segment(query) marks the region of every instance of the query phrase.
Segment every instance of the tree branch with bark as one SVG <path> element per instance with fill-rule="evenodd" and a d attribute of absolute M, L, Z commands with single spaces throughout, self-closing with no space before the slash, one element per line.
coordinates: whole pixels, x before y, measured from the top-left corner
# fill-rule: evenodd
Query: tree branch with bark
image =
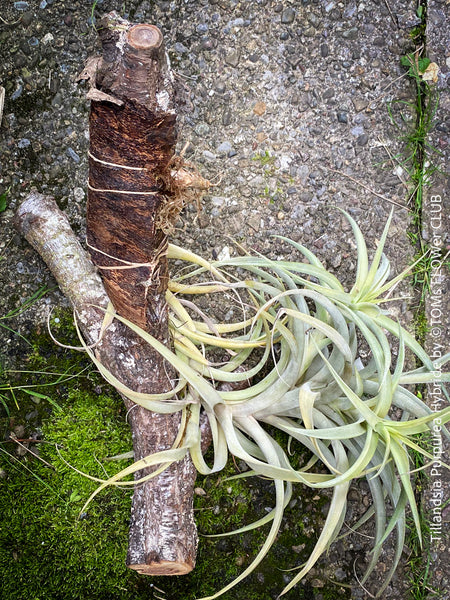
<path fill-rule="evenodd" d="M 101 332 L 107 306 L 110 300 L 118 314 L 144 329 L 164 344 L 170 345 L 166 298 L 168 276 L 167 253 L 167 232 L 181 209 L 180 184 L 173 183 L 172 168 L 176 139 L 173 77 L 171 73 L 161 32 L 153 25 L 144 24 L 134 25 L 111 12 L 102 19 L 98 30 L 103 49 L 102 56 L 89 59 L 79 79 L 87 79 L 90 87 L 87 96 L 91 101 L 87 225 L 87 241 L 90 259 L 74 235 L 66 218 L 53 199 L 34 192 L 20 205 L 16 217 L 16 225 L 45 261 L 73 306 L 79 326 L 87 343 L 95 346 L 95 357 L 125 386 L 139 393 L 165 393 L 174 387 L 172 369 L 160 355 L 128 328 L 117 322 Z M 195 565 L 197 535 L 193 515 L 193 489 L 196 471 L 188 454 L 155 477 L 136 487 L 133 494 L 127 562 L 129 567 L 145 574 L 167 575 L 188 573 Z M 156 414 L 124 397 L 132 432 L 135 461 L 172 446 L 180 428 L 180 413 Z M 150 473 L 152 468 L 135 473 L 137 480 Z"/>

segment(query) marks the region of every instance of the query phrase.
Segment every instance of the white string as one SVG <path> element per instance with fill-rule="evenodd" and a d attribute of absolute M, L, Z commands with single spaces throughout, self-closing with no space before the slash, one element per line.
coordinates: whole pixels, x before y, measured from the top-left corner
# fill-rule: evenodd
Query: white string
<path fill-rule="evenodd" d="M 102 160 L 96 157 L 89 151 L 88 152 L 88 156 L 94 160 L 95 161 L 107 166 L 115 167 L 130 170 L 143 171 L 147 171 L 147 169 L 145 168 L 135 167 L 123 165 L 118 164 L 105 161 Z"/>
<path fill-rule="evenodd" d="M 90 244 L 86 241 L 87 246 L 94 251 L 99 253 L 107 257 L 122 263 L 126 266 L 115 266 L 117 267 L 110 266 L 106 266 L 96 265 L 97 268 L 109 270 L 116 270 L 131 269 L 143 267 L 150 267 L 155 264 L 151 262 L 145 263 L 137 263 L 118 258 L 107 253 L 95 247 Z"/>
<path fill-rule="evenodd" d="M 99 253 L 111 259 L 115 260 L 119 262 L 124 263 L 124 266 L 104 266 L 96 264 L 96 268 L 107 270 L 122 270 L 139 268 L 144 267 L 155 267 L 155 260 L 153 262 L 141 263 L 137 263 L 118 258 L 107 253 L 99 249 L 92 245 L 86 240 L 85 241 L 87 246 L 94 251 Z M 155 259 L 166 254 L 167 254 L 167 248 L 160 249 L 158 248 L 156 252 Z"/>
<path fill-rule="evenodd" d="M 156 191 L 143 191 L 145 192 L 137 191 L 116 190 L 112 189 L 98 189 L 91 186 L 89 182 L 88 183 L 88 189 L 95 192 L 105 192 L 121 194 L 142 195 L 157 195 L 160 193 Z"/>

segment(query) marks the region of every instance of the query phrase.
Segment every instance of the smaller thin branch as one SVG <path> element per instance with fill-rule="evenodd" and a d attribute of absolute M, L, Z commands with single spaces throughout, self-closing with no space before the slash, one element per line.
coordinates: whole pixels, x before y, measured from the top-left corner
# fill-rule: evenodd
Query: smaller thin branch
<path fill-rule="evenodd" d="M 395 167 L 396 163 L 403 171 L 403 166 L 400 160 L 394 155 L 393 155 L 385 141 L 379 137 L 379 141 L 382 146 L 388 155 L 390 161 Z M 395 172 L 395 173 L 405 188 L 408 189 L 408 185 L 407 181 L 403 178 L 401 173 Z M 389 161 L 384 161 L 383 165 L 384 164 Z"/>
<path fill-rule="evenodd" d="M 398 81 L 408 76 L 408 73 L 403 73 L 403 74 L 399 76 L 389 83 L 386 87 L 382 89 L 380 95 L 370 102 L 370 106 L 377 104 L 380 100 L 384 99 L 387 94 L 387 90 Z"/>
<path fill-rule="evenodd" d="M 407 206 L 397 202 L 373 190 L 368 186 L 362 182 L 347 174 L 341 171 L 333 169 L 330 167 L 325 167 L 330 171 L 336 173 L 345 177 L 349 179 L 368 191 L 372 194 L 384 200 L 401 208 L 410 211 L 412 210 Z"/>
<path fill-rule="evenodd" d="M 398 28 L 399 26 L 398 20 L 396 16 L 394 15 L 392 11 L 389 3 L 388 0 L 384 0 L 386 6 L 389 12 L 391 18 L 395 26 Z"/>
<path fill-rule="evenodd" d="M 10 439 L 16 443 L 19 446 L 29 453 L 42 462 L 48 467 L 54 470 L 56 469 L 49 463 L 43 459 L 29 448 L 20 442 L 18 438 L 16 437 L 14 433 L 10 433 Z"/>

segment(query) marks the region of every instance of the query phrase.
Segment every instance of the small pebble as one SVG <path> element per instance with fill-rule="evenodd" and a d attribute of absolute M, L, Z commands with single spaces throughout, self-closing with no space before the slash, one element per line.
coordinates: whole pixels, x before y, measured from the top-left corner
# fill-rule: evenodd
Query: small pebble
<path fill-rule="evenodd" d="M 19 98 L 21 95 L 23 91 L 23 86 L 20 84 L 11 96 L 11 100 L 15 100 Z"/>
<path fill-rule="evenodd" d="M 84 200 L 85 194 L 84 189 L 80 187 L 77 187 L 73 189 L 74 199 L 78 202 L 80 202 Z"/>
<path fill-rule="evenodd" d="M 267 108 L 265 103 L 261 101 L 257 101 L 253 107 L 253 111 L 256 115 L 261 116 L 266 112 L 266 108 Z"/>
<path fill-rule="evenodd" d="M 346 112 L 342 111 L 338 113 L 337 112 L 337 116 L 338 122 L 343 123 L 348 123 L 348 116 Z"/>
<path fill-rule="evenodd" d="M 222 250 L 219 252 L 218 256 L 218 260 L 221 261 L 225 261 L 230 259 L 230 249 L 228 246 L 224 246 Z"/>
<path fill-rule="evenodd" d="M 21 138 L 17 144 L 18 148 L 22 149 L 27 147 L 31 145 L 31 141 L 27 138 Z"/>
<path fill-rule="evenodd" d="M 364 129 L 362 126 L 358 125 L 358 126 L 352 128 L 351 130 L 351 134 L 356 137 L 357 137 L 363 134 L 364 133 Z"/>
<path fill-rule="evenodd" d="M 308 17 L 308 21 L 313 27 L 317 29 L 320 25 L 320 19 L 314 13 L 310 13 Z"/>
<path fill-rule="evenodd" d="M 224 142 L 222 142 L 217 148 L 217 152 L 219 155 L 223 155 L 227 154 L 232 150 L 232 146 L 230 142 L 226 141 Z"/>
<path fill-rule="evenodd" d="M 320 52 L 322 57 L 327 57 L 329 54 L 329 48 L 327 44 L 325 43 L 320 45 Z"/>
<path fill-rule="evenodd" d="M 45 45 L 53 41 L 54 40 L 54 36 L 50 33 L 47 33 L 41 40 L 43 45 Z"/>
<path fill-rule="evenodd" d="M 183 44 L 180 42 L 176 42 L 173 47 L 175 51 L 179 54 L 183 54 L 188 52 L 188 48 Z"/>
<path fill-rule="evenodd" d="M 357 141 L 358 145 L 363 146 L 365 146 L 368 142 L 368 136 L 366 133 L 362 133 L 357 139 Z"/>
<path fill-rule="evenodd" d="M 67 151 L 67 155 L 76 163 L 79 163 L 81 159 L 80 160 L 80 156 L 72 149 L 74 148 L 68 147 L 66 153 Z"/>
<path fill-rule="evenodd" d="M 236 50 L 227 55 L 225 59 L 225 62 L 229 65 L 233 67 L 235 67 L 238 65 L 240 56 L 239 52 Z"/>
<path fill-rule="evenodd" d="M 346 39 L 353 40 L 357 39 L 358 35 L 358 29 L 355 27 L 345 31 L 342 33 L 342 37 Z"/>
<path fill-rule="evenodd" d="M 33 20 L 33 16 L 32 12 L 26 12 L 22 15 L 21 20 L 21 22 L 24 27 L 28 27 L 31 23 Z"/>
<path fill-rule="evenodd" d="M 214 42 L 210 39 L 209 38 L 205 38 L 204 40 L 203 38 L 201 45 L 202 49 L 207 50 L 212 50 L 215 46 Z"/>
<path fill-rule="evenodd" d="M 281 23 L 284 24 L 290 24 L 294 21 L 295 17 L 295 11 L 293 8 L 289 7 L 285 9 L 284 9 L 281 16 Z"/>
<path fill-rule="evenodd" d="M 366 100 L 360 99 L 353 99 L 353 103 L 356 111 L 359 112 L 363 110 L 368 106 L 368 102 Z"/>
<path fill-rule="evenodd" d="M 204 136 L 208 134 L 210 130 L 210 128 L 206 123 L 202 122 L 201 121 L 194 129 L 195 133 L 200 136 Z"/>
<path fill-rule="evenodd" d="M 349 18 L 353 17 L 353 16 L 357 10 L 357 7 L 355 3 L 349 3 L 349 4 L 345 9 L 343 13 L 343 16 L 348 19 Z"/>
<path fill-rule="evenodd" d="M 16 1 L 18 2 L 14 2 L 14 8 L 17 10 L 24 11 L 29 9 L 29 3 L 24 1 Z"/>
<path fill-rule="evenodd" d="M 213 161 L 216 159 L 216 155 L 211 152 L 207 150 L 206 150 L 202 153 L 204 157 L 204 158 L 208 160 L 209 161 Z"/>
<path fill-rule="evenodd" d="M 225 198 L 223 197 L 217 196 L 213 196 L 211 199 L 211 203 L 215 206 L 219 208 L 223 206 L 225 202 Z"/>

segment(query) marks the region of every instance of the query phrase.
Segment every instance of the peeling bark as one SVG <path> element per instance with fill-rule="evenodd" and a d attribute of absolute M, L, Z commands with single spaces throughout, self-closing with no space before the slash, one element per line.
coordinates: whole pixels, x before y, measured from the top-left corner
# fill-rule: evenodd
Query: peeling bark
<path fill-rule="evenodd" d="M 174 91 L 161 33 L 154 25 L 132 25 L 112 12 L 101 20 L 99 32 L 103 48 L 102 61 L 90 60 L 83 76 L 89 78 L 92 91 L 106 95 L 95 99 L 91 92 L 89 175 L 87 218 L 87 239 L 94 263 L 99 266 L 106 289 L 118 313 L 145 329 L 162 341 L 167 342 L 167 322 L 165 300 L 168 277 L 166 252 L 168 240 L 164 230 L 165 207 L 174 196 L 170 186 L 170 164 L 173 158 L 176 139 L 175 123 L 176 115 L 173 106 Z"/>

